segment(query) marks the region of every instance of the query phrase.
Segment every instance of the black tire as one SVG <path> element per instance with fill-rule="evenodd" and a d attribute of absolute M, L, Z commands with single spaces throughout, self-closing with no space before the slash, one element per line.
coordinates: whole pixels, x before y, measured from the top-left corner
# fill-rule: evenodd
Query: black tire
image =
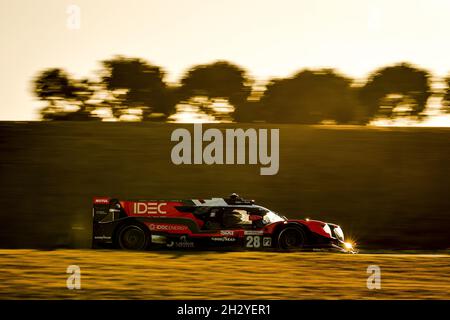
<path fill-rule="evenodd" d="M 304 231 L 300 228 L 296 227 L 287 227 L 281 231 L 278 236 L 278 245 L 279 249 L 284 250 L 295 250 L 302 249 L 306 241 L 306 235 Z"/>
<path fill-rule="evenodd" d="M 148 248 L 149 242 L 149 232 L 145 228 L 145 227 L 139 224 L 127 224 L 119 230 L 117 240 L 118 248 L 126 250 L 144 250 Z"/>

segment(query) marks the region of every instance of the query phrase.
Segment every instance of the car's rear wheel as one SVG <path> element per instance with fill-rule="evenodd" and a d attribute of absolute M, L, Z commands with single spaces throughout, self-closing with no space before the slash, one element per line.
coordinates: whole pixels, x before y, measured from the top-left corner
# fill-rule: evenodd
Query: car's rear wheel
<path fill-rule="evenodd" d="M 118 244 L 121 249 L 128 250 L 144 250 L 148 247 L 149 239 L 148 232 L 144 228 L 144 227 L 138 224 L 131 224 L 125 226 L 119 231 L 118 238 Z"/>
<path fill-rule="evenodd" d="M 283 250 L 291 250 L 304 248 L 303 247 L 306 241 L 306 237 L 305 233 L 302 229 L 294 227 L 287 227 L 280 232 L 278 238 L 278 247 Z"/>

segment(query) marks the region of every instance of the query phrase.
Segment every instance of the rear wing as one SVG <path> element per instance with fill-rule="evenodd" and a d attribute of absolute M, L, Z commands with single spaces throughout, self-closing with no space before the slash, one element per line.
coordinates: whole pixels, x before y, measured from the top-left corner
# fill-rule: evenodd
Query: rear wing
<path fill-rule="evenodd" d="M 120 202 L 116 199 L 113 199 L 104 197 L 102 198 L 94 198 L 93 203 L 93 212 L 92 210 L 93 218 L 93 223 L 104 222 L 108 222 L 113 221 L 117 219 L 120 213 L 120 206 L 115 206 Z"/>

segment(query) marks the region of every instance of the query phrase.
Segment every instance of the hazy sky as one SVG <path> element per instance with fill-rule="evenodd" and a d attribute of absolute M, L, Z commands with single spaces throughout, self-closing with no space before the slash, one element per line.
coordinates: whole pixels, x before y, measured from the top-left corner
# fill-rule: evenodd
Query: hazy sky
<path fill-rule="evenodd" d="M 37 105 L 31 93 L 31 80 L 41 69 L 60 66 L 76 76 L 88 76 L 99 67 L 99 61 L 117 54 L 141 57 L 163 67 L 168 72 L 168 80 L 175 81 L 190 66 L 219 59 L 230 60 L 247 68 L 252 76 L 261 79 L 277 76 L 286 76 L 304 67 L 335 67 L 347 75 L 362 78 L 376 67 L 400 61 L 409 61 L 428 69 L 439 77 L 450 73 L 450 45 L 449 41 L 450 23 L 450 0 L 215 0 L 0 0 L 0 67 L 0 90 L 1 95 L 0 120 L 24 120 L 37 118 Z M 77 31 L 67 27 L 67 8 L 72 3 L 81 8 L 81 26 Z"/>

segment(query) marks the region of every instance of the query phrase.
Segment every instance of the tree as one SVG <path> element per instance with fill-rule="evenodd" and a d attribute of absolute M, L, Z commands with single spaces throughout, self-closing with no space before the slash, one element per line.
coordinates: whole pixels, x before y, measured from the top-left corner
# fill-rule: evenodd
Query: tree
<path fill-rule="evenodd" d="M 41 110 L 41 114 L 44 120 L 89 120 L 93 119 L 92 112 L 94 107 L 87 103 L 94 91 L 91 87 L 92 84 L 87 80 L 77 81 L 73 79 L 64 71 L 58 68 L 53 68 L 42 71 L 34 81 L 34 94 L 41 100 L 45 101 L 49 104 Z"/>
<path fill-rule="evenodd" d="M 427 100 L 431 94 L 430 81 L 430 76 L 428 72 L 414 67 L 406 63 L 396 65 L 382 68 L 377 70 L 369 76 L 367 83 L 361 88 L 359 96 L 361 102 L 365 107 L 368 114 L 372 117 L 378 116 L 393 117 L 400 115 L 417 116 L 425 109 Z"/>
<path fill-rule="evenodd" d="M 445 111 L 448 112 L 450 111 L 450 76 L 449 76 L 445 79 L 446 87 L 443 98 L 442 103 L 443 101 L 443 106 Z"/>
<path fill-rule="evenodd" d="M 289 78 L 273 80 L 267 85 L 267 88 L 260 102 L 267 121 L 274 122 L 313 124 L 319 123 L 326 120 L 333 120 L 339 123 L 347 123 L 358 120 L 360 117 L 357 102 L 355 96 L 354 91 L 351 87 L 351 80 L 344 77 L 329 69 L 316 70 L 318 71 L 304 70 Z"/>
<path fill-rule="evenodd" d="M 250 82 L 246 74 L 245 70 L 231 63 L 224 61 L 219 61 L 209 64 L 195 66 L 188 71 L 181 81 L 181 86 L 178 93 L 178 101 L 187 101 L 191 98 L 197 96 L 207 97 L 211 100 L 216 99 L 225 99 L 237 110 L 244 105 L 251 91 L 251 87 Z M 202 111 L 211 115 L 218 115 L 211 104 L 206 104 Z"/>
<path fill-rule="evenodd" d="M 112 94 L 115 99 L 110 104 L 113 114 L 118 118 L 130 108 L 138 108 L 142 110 L 143 120 L 147 120 L 151 116 L 157 114 L 162 114 L 165 118 L 173 112 L 175 102 L 163 79 L 165 73 L 158 67 L 152 65 L 142 59 L 134 58 L 126 58 L 119 56 L 110 60 L 106 60 L 102 62 L 104 69 L 102 81 L 105 86 Z"/>

